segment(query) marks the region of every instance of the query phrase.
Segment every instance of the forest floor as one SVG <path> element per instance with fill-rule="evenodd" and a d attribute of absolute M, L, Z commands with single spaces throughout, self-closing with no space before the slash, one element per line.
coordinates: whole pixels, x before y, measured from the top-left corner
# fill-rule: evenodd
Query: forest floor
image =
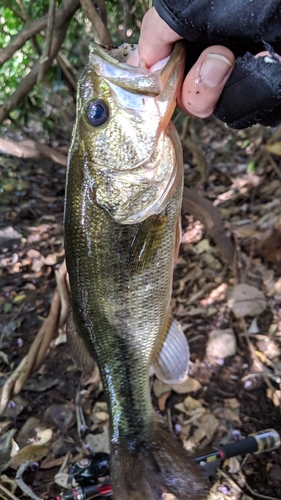
<path fill-rule="evenodd" d="M 193 120 L 188 128 L 188 140 L 183 139 L 185 164 L 185 184 L 189 188 L 195 189 L 220 209 L 224 234 L 233 244 L 235 257 L 233 267 L 223 260 L 224 249 L 213 242 L 202 222 L 187 214 L 182 215 L 183 237 L 179 259 L 175 268 L 172 308 L 190 343 L 191 358 L 190 377 L 181 384 L 171 387 L 151 378 L 153 403 L 188 451 L 197 455 L 264 429 L 273 428 L 281 434 L 280 406 L 281 402 L 281 211 L 281 131 L 257 127 L 244 131 L 231 131 L 213 118 L 207 121 Z M 51 344 L 42 365 L 28 380 L 19 394 L 13 397 L 0 421 L 0 498 L 15 499 L 23 497 L 53 499 L 63 490 L 70 464 L 91 451 L 108 451 L 108 415 L 101 384 L 97 376 L 86 384 L 68 353 L 63 328 Z M 4 387 L 5 382 L 28 351 L 49 310 L 56 284 L 55 272 L 64 260 L 63 237 L 63 208 L 65 184 L 65 168 L 49 159 L 33 160 L 0 155 L 1 185 L 0 238 L 0 387 Z M 281 499 L 281 449 L 266 453 L 248 454 L 226 460 L 211 477 L 209 500 Z"/>

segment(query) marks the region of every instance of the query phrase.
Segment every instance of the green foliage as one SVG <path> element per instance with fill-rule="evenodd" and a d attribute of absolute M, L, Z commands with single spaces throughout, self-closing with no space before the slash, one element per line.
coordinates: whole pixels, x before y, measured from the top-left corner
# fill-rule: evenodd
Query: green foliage
<path fill-rule="evenodd" d="M 256 171 L 256 168 L 255 161 L 250 161 L 247 166 L 247 171 L 248 175 L 250 173 L 252 173 Z"/>
<path fill-rule="evenodd" d="M 26 131 L 33 130 L 32 124 L 36 122 L 41 124 L 37 128 L 37 134 L 46 138 L 52 131 L 58 135 L 65 133 L 69 136 L 70 130 L 69 124 L 74 120 L 75 107 L 74 96 L 56 59 L 51 68 L 45 75 L 43 81 L 35 86 L 29 94 L 21 103 L 18 108 L 10 113 L 11 118 L 22 128 Z M 139 28 L 145 9 L 149 7 L 150 0 L 137 1 L 109 0 L 106 2 L 107 14 L 107 25 L 114 43 L 118 45 L 126 41 L 136 44 L 139 34 Z M 21 32 L 26 23 L 25 20 L 33 21 L 48 13 L 49 0 L 4 0 L 0 5 L 0 50 L 9 44 L 17 34 Z M 44 38 L 39 34 L 27 42 L 0 68 L 0 107 L 10 95 L 12 95 L 20 83 L 31 70 L 34 64 L 38 59 L 44 47 Z M 77 79 L 83 67 L 87 62 L 89 43 L 93 36 L 91 24 L 80 8 L 72 18 L 61 51 L 73 67 L 72 76 Z M 59 0 L 57 5 L 63 2 Z"/>

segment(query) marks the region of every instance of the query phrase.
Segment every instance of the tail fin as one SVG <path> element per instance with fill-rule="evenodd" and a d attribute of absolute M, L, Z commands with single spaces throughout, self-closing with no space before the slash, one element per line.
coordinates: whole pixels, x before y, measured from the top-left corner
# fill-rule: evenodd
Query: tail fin
<path fill-rule="evenodd" d="M 150 441 L 133 444 L 129 441 L 124 441 L 112 444 L 111 469 L 114 500 L 161 500 L 163 492 L 173 494 L 179 500 L 204 500 L 207 496 L 208 490 L 206 481 L 203 477 L 200 469 L 187 454 L 180 443 L 173 437 L 161 422 L 156 422 L 154 435 Z"/>

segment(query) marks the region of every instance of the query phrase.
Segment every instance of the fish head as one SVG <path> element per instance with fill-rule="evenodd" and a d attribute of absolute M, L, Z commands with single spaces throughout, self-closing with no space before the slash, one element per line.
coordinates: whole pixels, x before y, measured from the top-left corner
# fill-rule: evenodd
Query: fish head
<path fill-rule="evenodd" d="M 78 84 L 77 107 L 77 117 L 69 157 L 69 169 L 74 156 L 76 169 L 79 156 L 79 168 L 83 169 L 83 182 L 87 184 L 95 202 L 108 211 L 115 220 L 121 223 L 133 223 L 140 222 L 151 215 L 160 213 L 169 197 L 173 195 L 173 188 L 178 178 L 178 155 L 175 151 L 174 141 L 171 135 L 169 123 L 176 104 L 176 98 L 182 79 L 185 61 L 183 42 L 178 42 L 163 69 L 152 72 L 145 68 L 133 67 L 116 58 L 116 49 L 91 44 L 89 62 L 82 74 Z M 177 148 L 182 148 L 177 141 Z"/>

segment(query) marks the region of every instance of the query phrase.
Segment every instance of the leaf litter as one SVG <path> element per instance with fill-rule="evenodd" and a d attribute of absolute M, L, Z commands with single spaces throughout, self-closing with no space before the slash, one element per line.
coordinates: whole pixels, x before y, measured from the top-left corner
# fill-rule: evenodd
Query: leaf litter
<path fill-rule="evenodd" d="M 192 120 L 183 142 L 185 163 L 185 184 L 220 210 L 220 219 L 214 211 L 207 220 L 205 205 L 191 213 L 183 212 L 183 242 L 174 275 L 172 308 L 190 343 L 191 359 L 189 375 L 182 383 L 170 386 L 152 377 L 152 396 L 155 409 L 167 422 L 189 452 L 199 454 L 265 428 L 275 428 L 280 434 L 281 376 L 281 315 L 280 311 L 281 287 L 281 220 L 280 197 L 281 193 L 279 148 L 281 131 L 274 131 L 276 145 L 270 148 L 271 131 L 258 126 L 244 131 L 231 131 L 213 118 L 204 121 Z M 1 463 L 0 489 L 5 488 L 18 498 L 24 492 L 31 491 L 35 498 L 49 499 L 56 498 L 66 480 L 69 467 L 80 457 L 94 451 L 109 451 L 108 411 L 97 371 L 85 382 L 69 356 L 62 329 L 58 342 L 50 341 L 35 372 L 26 382 L 20 394 L 13 396 L 6 411 L 0 419 Z M 0 162 L 4 191 L 0 228 L 0 320 L 3 327 L 0 339 L 0 381 L 2 388 L 30 348 L 48 313 L 56 285 L 56 273 L 64 258 L 62 223 L 65 168 L 46 159 L 34 161 L 1 155 Z M 279 450 L 270 453 L 227 460 L 211 479 L 209 500 L 251 500 L 257 492 L 265 497 L 280 498 L 281 484 L 281 456 Z M 19 467 L 19 478 L 13 467 Z M 24 173 L 25 182 L 18 182 Z M 192 138 L 193 144 L 192 153 L 189 147 Z M 231 244 L 225 253 L 226 242 Z"/>

